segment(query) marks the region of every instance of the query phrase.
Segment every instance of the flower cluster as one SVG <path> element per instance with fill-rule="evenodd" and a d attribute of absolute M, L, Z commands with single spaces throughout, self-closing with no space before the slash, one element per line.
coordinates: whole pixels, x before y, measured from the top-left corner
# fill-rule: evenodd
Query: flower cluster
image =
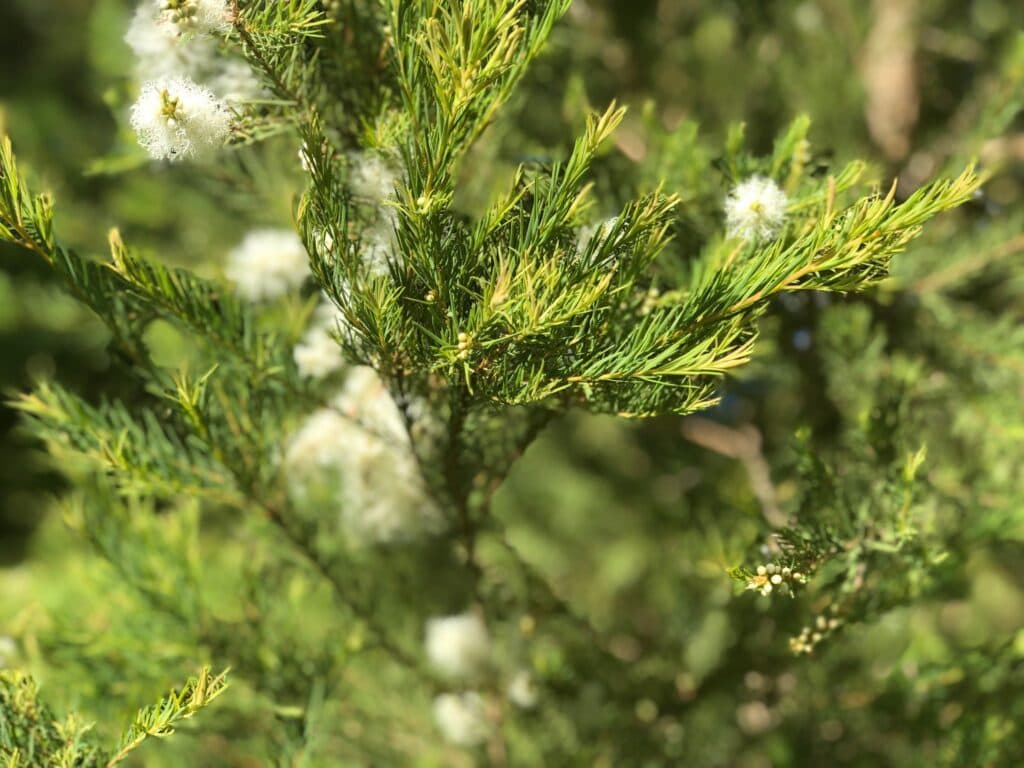
<path fill-rule="evenodd" d="M 158 16 L 161 21 L 171 26 L 179 33 L 217 34 L 226 32 L 230 26 L 230 20 L 228 6 L 225 0 L 154 0 Z"/>
<path fill-rule="evenodd" d="M 486 626 L 477 612 L 467 611 L 456 615 L 432 618 L 426 623 L 425 640 L 426 655 L 432 666 L 445 677 L 464 684 L 480 680 L 494 667 L 492 645 Z M 477 690 L 442 693 L 435 698 L 434 715 L 439 729 L 446 740 L 459 746 L 472 747 L 485 742 L 491 733 L 483 698 Z M 518 669 L 511 677 L 504 693 L 513 705 L 523 709 L 531 709 L 537 705 L 539 698 L 538 690 L 529 669 Z"/>
<path fill-rule="evenodd" d="M 829 607 L 828 615 L 823 614 L 816 617 L 813 627 L 804 627 L 799 635 L 791 638 L 789 642 L 791 650 L 796 654 L 810 654 L 818 644 L 842 626 L 843 620 L 837 615 L 838 607 L 834 604 Z"/>
<path fill-rule="evenodd" d="M 436 669 L 447 677 L 463 679 L 473 677 L 485 669 L 490 660 L 491 652 L 491 642 L 485 625 L 477 613 L 471 611 L 461 614 L 430 619 L 426 625 L 425 649 L 429 660 Z"/>
<path fill-rule="evenodd" d="M 158 7 L 151 2 L 143 2 L 137 8 L 124 37 L 125 41 L 136 57 L 136 75 L 142 80 L 168 76 L 190 76 L 205 69 L 217 54 L 216 40 L 207 36 L 197 36 L 193 39 L 183 40 L 179 30 L 172 24 L 165 22 Z"/>
<path fill-rule="evenodd" d="M 726 223 L 729 236 L 751 241 L 772 239 L 780 232 L 785 221 L 788 198 L 784 191 L 771 179 L 763 176 L 755 175 L 742 182 L 732 189 L 725 200 Z"/>
<path fill-rule="evenodd" d="M 393 197 L 399 180 L 399 175 L 395 165 L 387 156 L 379 152 L 365 151 L 349 155 L 349 164 L 348 185 L 355 196 L 375 204 Z"/>
<path fill-rule="evenodd" d="M 300 286 L 309 274 L 308 257 L 300 238 L 292 230 L 264 228 L 251 231 L 229 255 L 226 273 L 229 280 L 236 284 L 239 294 L 252 302 L 276 298 Z"/>
<path fill-rule="evenodd" d="M 457 351 L 456 355 L 459 360 L 465 360 L 468 358 L 473 346 L 473 338 L 468 334 L 464 332 L 460 332 L 457 336 Z"/>
<path fill-rule="evenodd" d="M 789 567 L 784 567 L 771 564 L 757 566 L 755 574 L 748 579 L 745 589 L 757 591 L 764 596 L 770 596 L 774 590 L 784 595 L 792 593 L 794 584 L 806 584 L 807 576 L 801 572 L 793 570 Z"/>
<path fill-rule="evenodd" d="M 293 358 L 299 373 L 303 378 L 322 379 L 341 369 L 345 361 L 339 344 L 334 334 L 345 327 L 345 317 L 328 299 L 325 303 L 321 303 L 314 312 L 313 321 L 300 342 L 296 346 L 293 352 Z"/>
<path fill-rule="evenodd" d="M 139 98 L 132 110 L 132 126 L 137 132 L 140 143 L 154 159 L 200 158 L 225 142 L 231 125 L 230 103 L 256 98 L 263 92 L 262 86 L 252 70 L 241 58 L 224 47 L 215 36 L 223 35 L 230 27 L 229 6 L 222 0 L 144 0 L 137 8 L 124 38 L 136 57 L 136 76 L 143 84 Z M 198 92 L 205 96 L 202 104 L 180 104 L 180 115 L 169 105 L 182 94 L 194 97 Z"/>
<path fill-rule="evenodd" d="M 513 676 L 507 688 L 507 697 L 514 705 L 522 709 L 532 709 L 537 705 L 539 698 L 539 691 L 530 671 L 526 669 L 520 669 Z"/>
<path fill-rule="evenodd" d="M 491 663 L 491 642 L 485 624 L 476 612 L 469 611 L 457 615 L 432 618 L 426 623 L 425 650 L 431 665 L 446 677 L 466 682 L 479 677 Z M 472 747 L 486 741 L 490 734 L 483 699 L 477 691 L 464 691 L 456 693 L 448 692 L 437 695 L 434 704 L 434 715 L 439 729 L 446 740 L 459 746 Z"/>
<path fill-rule="evenodd" d="M 361 234 L 360 241 L 362 262 L 368 275 L 380 277 L 388 274 L 390 263 L 397 258 L 398 246 L 395 238 L 396 212 L 387 202 L 394 200 L 400 177 L 395 162 L 385 153 L 369 150 L 350 154 L 348 160 L 348 185 L 356 199 L 367 207 L 370 224 Z"/>
<path fill-rule="evenodd" d="M 458 693 L 442 693 L 435 698 L 433 707 L 435 721 L 444 738 L 451 743 L 463 747 L 475 747 L 485 742 L 490 737 L 491 727 L 487 717 L 485 703 L 479 693 L 470 691 Z"/>
<path fill-rule="evenodd" d="M 208 89 L 186 78 L 173 77 L 156 79 L 145 84 L 136 103 L 132 107 L 130 121 L 141 145 L 156 159 L 176 160 L 188 157 L 203 158 L 223 144 L 229 133 L 231 125 L 231 115 L 226 103 L 219 99 Z"/>
<path fill-rule="evenodd" d="M 383 544 L 410 540 L 439 529 L 442 521 L 439 509 L 428 495 L 405 426 L 405 421 L 380 378 L 370 367 L 358 366 L 348 372 L 343 389 L 330 406 L 314 412 L 291 438 L 285 450 L 284 461 L 294 493 L 303 494 L 311 487 L 326 486 L 332 490 L 328 498 L 340 506 L 340 523 L 354 544 Z"/>

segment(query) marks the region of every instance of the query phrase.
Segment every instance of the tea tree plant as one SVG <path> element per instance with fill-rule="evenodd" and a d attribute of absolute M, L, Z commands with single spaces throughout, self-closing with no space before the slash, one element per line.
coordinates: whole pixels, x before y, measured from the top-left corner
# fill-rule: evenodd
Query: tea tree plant
<path fill-rule="evenodd" d="M 438 764 L 472 755 L 495 764 L 659 764 L 681 754 L 679 723 L 693 709 L 694 688 L 678 667 L 683 646 L 673 634 L 638 650 L 608 631 L 524 554 L 493 505 L 511 470 L 552 421 L 580 411 L 631 419 L 696 414 L 721 402 L 727 377 L 748 365 L 772 302 L 851 294 L 877 285 L 931 219 L 972 199 L 981 181 L 963 157 L 951 174 L 905 194 L 862 161 L 820 169 L 808 139 L 810 120 L 797 115 L 765 156 L 751 151 L 738 124 L 720 147 L 701 144 L 687 124 L 674 132 L 648 125 L 658 170 L 622 171 L 622 202 L 608 212 L 593 183 L 617 184 L 608 148 L 626 113 L 616 103 L 587 115 L 572 142 L 549 161 L 487 167 L 485 148 L 512 96 L 568 9 L 569 0 L 385 0 L 380 2 L 145 0 L 125 38 L 137 55 L 138 96 L 125 121 L 151 160 L 226 175 L 237 188 L 274 181 L 251 169 L 282 157 L 303 180 L 291 230 L 261 225 L 230 255 L 224 278 L 175 267 L 110 231 L 108 256 L 83 255 L 62 244 L 52 201 L 17 163 L 10 140 L 0 148 L 0 238 L 35 254 L 106 327 L 120 386 L 93 402 L 49 379 L 14 401 L 75 487 L 63 501 L 68 522 L 110 566 L 87 587 L 116 594 L 88 640 L 89 694 L 109 714 L 125 691 L 152 698 L 167 685 L 165 666 L 203 671 L 134 719 L 119 744 L 92 733 L 76 715 L 61 721 L 39 703 L 34 684 L 18 672 L 0 677 L 0 755 L 8 765 L 117 765 L 151 736 L 168 736 L 188 717 L 275 765 Z M 789 646 L 803 656 L 851 626 L 939 590 L 956 550 L 930 523 L 935 497 L 921 478 L 926 453 L 876 411 L 824 448 L 809 433 L 797 447 L 797 489 L 760 562 L 731 563 L 738 588 L 772 600 L 814 593 Z M 917 378 L 877 363 L 862 383 L 848 356 L 878 354 L 854 308 L 842 304 L 823 344 L 847 372 L 835 383 L 880 398 Z M 47 653 L 74 658 L 74 611 L 46 636 Z M 185 359 L 172 365 L 154 349 L 156 333 L 173 334 Z M 488 193 L 472 195 L 476 176 Z"/>

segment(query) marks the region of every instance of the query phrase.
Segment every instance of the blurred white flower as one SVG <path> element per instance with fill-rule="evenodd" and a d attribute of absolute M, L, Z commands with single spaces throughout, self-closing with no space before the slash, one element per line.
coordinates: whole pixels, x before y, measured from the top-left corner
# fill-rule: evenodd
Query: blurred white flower
<path fill-rule="evenodd" d="M 490 660 L 491 644 L 487 630 L 482 620 L 476 613 L 470 611 L 465 613 L 451 616 L 434 618 L 427 621 L 425 647 L 428 658 L 433 666 L 444 675 L 454 678 L 469 678 L 481 672 Z"/>
<path fill-rule="evenodd" d="M 385 231 L 380 226 L 365 232 L 361 242 L 363 265 L 368 275 L 376 277 L 382 277 L 389 274 L 389 262 L 394 259 L 397 250 L 392 231 Z"/>
<path fill-rule="evenodd" d="M 474 692 L 444 693 L 437 696 L 434 701 L 434 713 L 435 721 L 444 738 L 449 742 L 462 747 L 472 747 L 480 745 L 487 740 L 490 734 L 490 727 L 487 720 L 484 702 L 480 695 Z"/>
<path fill-rule="evenodd" d="M 227 2 L 223 0 L 153 0 L 162 20 L 175 28 L 180 33 L 219 34 L 227 31 L 230 27 L 230 16 Z"/>
<path fill-rule="evenodd" d="M 398 181 L 398 173 L 393 163 L 379 152 L 365 151 L 349 155 L 350 160 L 348 181 L 353 194 L 369 201 L 378 202 L 393 197 Z"/>
<path fill-rule="evenodd" d="M 427 397 L 414 395 L 408 398 L 404 404 L 406 413 L 411 421 L 411 433 L 418 442 L 434 444 L 439 444 L 446 436 L 446 424 L 439 416 L 435 408 Z"/>
<path fill-rule="evenodd" d="M 335 331 L 345 326 L 345 318 L 328 298 L 325 303 L 321 303 L 314 312 L 312 321 L 304 336 L 294 349 L 293 356 L 300 375 L 305 378 L 321 379 L 340 369 L 345 362 L 340 346 L 334 335 Z"/>
<path fill-rule="evenodd" d="M 303 338 L 296 346 L 293 352 L 294 360 L 300 376 L 306 378 L 321 379 L 340 369 L 345 364 L 338 342 L 331 334 L 329 327 L 321 326 L 313 326 L 306 333 Z"/>
<path fill-rule="evenodd" d="M 442 519 L 439 509 L 427 493 L 401 414 L 379 376 L 370 368 L 358 365 L 349 372 L 342 391 L 329 408 L 315 412 L 292 438 L 286 449 L 284 460 L 293 489 L 299 491 L 311 482 L 325 479 L 337 482 L 341 524 L 353 544 L 388 543 L 411 540 L 441 527 Z"/>
<path fill-rule="evenodd" d="M 229 280 L 236 284 L 239 294 L 251 301 L 267 300 L 278 297 L 300 286 L 309 274 L 308 258 L 302 243 L 297 234 L 290 230 L 280 229 L 257 229 L 248 233 L 241 243 L 230 253 L 226 273 Z"/>
<path fill-rule="evenodd" d="M 195 37 L 184 41 L 175 26 L 163 19 L 160 11 L 150 0 L 146 0 L 137 7 L 124 39 L 136 57 L 136 74 L 142 81 L 164 77 L 189 75 L 194 76 L 210 65 L 216 55 L 216 41 L 208 37 Z"/>
<path fill-rule="evenodd" d="M 300 473 L 307 474 L 319 469 L 329 468 L 338 463 L 344 455 L 346 447 L 342 438 L 347 420 L 335 410 L 330 408 L 321 408 L 310 415 L 299 429 L 291 438 L 287 446 L 284 460 L 287 467 Z"/>
<path fill-rule="evenodd" d="M 265 97 L 267 93 L 262 83 L 253 68 L 243 59 L 223 57 L 212 67 L 208 82 L 211 90 L 230 103 L 248 101 Z"/>
<path fill-rule="evenodd" d="M 354 366 L 346 378 L 343 388 L 334 401 L 334 407 L 370 432 L 395 445 L 408 446 L 408 438 L 403 417 L 382 380 L 373 368 L 366 366 Z"/>
<path fill-rule="evenodd" d="M 179 12 L 188 13 L 188 6 L 196 6 L 190 18 L 196 21 L 183 27 L 172 20 L 172 11 L 168 3 L 145 0 L 137 8 L 124 38 L 136 57 L 136 76 L 143 81 L 162 78 L 183 77 L 205 83 L 213 93 L 228 102 L 247 101 L 265 96 L 265 90 L 252 68 L 241 58 L 224 54 L 219 48 L 217 39 L 206 32 L 219 32 L 227 22 L 226 9 L 223 3 L 179 3 Z M 212 26 L 204 20 L 223 20 Z"/>
<path fill-rule="evenodd" d="M 18 650 L 17 644 L 14 639 L 8 636 L 0 636 L 0 669 L 5 668 L 10 660 L 14 658 L 17 654 Z"/>
<path fill-rule="evenodd" d="M 157 78 L 146 83 L 131 110 L 130 121 L 140 143 L 154 159 L 176 160 L 187 157 L 200 158 L 207 156 L 224 144 L 230 131 L 232 118 L 228 106 L 208 89 L 182 77 Z"/>
<path fill-rule="evenodd" d="M 520 669 L 513 676 L 507 688 L 507 696 L 513 704 L 523 709 L 531 709 L 536 706 L 539 696 L 537 687 L 529 670 Z"/>
<path fill-rule="evenodd" d="M 749 241 L 774 238 L 779 232 L 785 221 L 788 198 L 782 189 L 772 180 L 766 177 L 754 175 L 732 189 L 726 198 L 725 207 L 727 231 L 730 237 L 737 237 Z"/>

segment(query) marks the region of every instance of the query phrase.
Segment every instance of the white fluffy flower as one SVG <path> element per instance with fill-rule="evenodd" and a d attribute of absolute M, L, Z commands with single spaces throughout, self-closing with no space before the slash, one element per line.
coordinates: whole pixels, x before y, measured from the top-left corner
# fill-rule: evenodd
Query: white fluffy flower
<path fill-rule="evenodd" d="M 230 27 L 230 17 L 226 0 L 153 0 L 162 20 L 167 23 L 174 26 L 179 33 L 219 34 L 227 31 Z"/>
<path fill-rule="evenodd" d="M 300 376 L 307 378 L 322 379 L 341 368 L 345 361 L 339 344 L 332 332 L 345 325 L 345 318 L 329 299 L 315 310 L 312 323 L 303 338 L 295 347 L 293 355 Z"/>
<path fill-rule="evenodd" d="M 136 57 L 136 74 L 142 80 L 147 80 L 178 75 L 196 75 L 211 65 L 216 55 L 216 42 L 210 37 L 200 37 L 184 40 L 176 27 L 163 19 L 159 10 L 150 2 L 144 2 L 138 6 L 126 33 L 124 39 Z"/>
<path fill-rule="evenodd" d="M 433 706 L 435 721 L 444 738 L 451 743 L 464 747 L 478 746 L 487 740 L 490 734 L 490 727 L 487 720 L 484 702 L 480 695 L 474 692 L 444 693 L 437 696 Z"/>
<path fill-rule="evenodd" d="M 523 709 L 531 709 L 536 706 L 539 697 L 537 687 L 529 670 L 521 669 L 515 673 L 508 686 L 507 691 L 508 699 L 515 705 Z"/>
<path fill-rule="evenodd" d="M 394 165 L 379 152 L 367 152 L 350 154 L 350 168 L 348 181 L 352 191 L 356 196 L 377 202 L 394 196 L 395 188 L 398 182 L 398 175 Z"/>
<path fill-rule="evenodd" d="M 433 666 L 441 673 L 452 678 L 468 678 L 481 672 L 490 660 L 491 650 L 491 643 L 486 627 L 480 617 L 474 611 L 457 615 L 430 619 L 426 625 L 426 636 L 425 647 L 428 658 Z"/>
<path fill-rule="evenodd" d="M 227 138 L 231 127 L 231 114 L 228 106 L 208 89 L 185 77 L 163 77 L 146 83 L 131 110 L 130 121 L 140 143 L 153 158 L 175 160 L 187 157 L 202 158 L 222 146 Z"/>
<path fill-rule="evenodd" d="M 293 350 L 293 356 L 300 376 L 306 378 L 321 379 L 340 369 L 345 363 L 338 343 L 332 335 L 328 327 L 320 326 L 312 326 Z"/>
<path fill-rule="evenodd" d="M 392 232 L 383 230 L 378 227 L 365 232 L 361 242 L 362 254 L 362 262 L 368 275 L 376 277 L 383 277 L 389 274 L 389 262 L 396 257 L 397 245 Z"/>
<path fill-rule="evenodd" d="M 290 230 L 278 229 L 258 229 L 248 233 L 240 245 L 231 252 L 226 270 L 227 277 L 236 284 L 240 294 L 251 302 L 275 298 L 301 285 L 309 273 L 308 258 L 302 243 L 297 234 Z"/>
<path fill-rule="evenodd" d="M 306 473 L 311 473 L 318 469 L 329 469 L 343 458 L 346 446 L 341 438 L 346 427 L 346 419 L 334 409 L 322 408 L 310 415 L 299 429 L 291 438 L 286 449 L 285 464 L 291 469 Z"/>
<path fill-rule="evenodd" d="M 238 58 L 222 58 L 211 73 L 208 80 L 211 89 L 222 98 L 229 102 L 249 101 L 265 97 L 266 90 L 253 69 L 246 61 Z"/>
<path fill-rule="evenodd" d="M 407 446 L 408 442 L 404 418 L 389 393 L 384 383 L 374 369 L 367 366 L 354 366 L 346 378 L 345 384 L 334 402 L 335 407 L 342 413 L 374 434 L 393 444 Z"/>
<path fill-rule="evenodd" d="M 439 416 L 427 397 L 413 395 L 407 399 L 404 405 L 405 412 L 411 421 L 411 432 L 414 438 L 420 443 L 439 444 L 446 434 L 446 424 Z"/>
<path fill-rule="evenodd" d="M 439 528 L 442 520 L 437 506 L 428 496 L 405 427 L 403 418 L 383 383 L 372 369 L 360 366 L 351 370 L 341 393 L 330 408 L 316 411 L 288 443 L 284 459 L 293 491 L 301 491 L 310 484 L 324 480 L 337 482 L 341 524 L 353 544 L 404 542 Z"/>
<path fill-rule="evenodd" d="M 190 18 L 196 19 L 196 23 L 184 28 L 172 21 L 167 3 L 145 0 L 137 8 L 124 38 L 136 57 L 136 74 L 140 81 L 177 76 L 188 77 L 207 84 L 212 92 L 228 102 L 245 101 L 259 98 L 265 95 L 265 90 L 252 68 L 242 58 L 224 55 L 219 51 L 217 39 L 201 32 L 223 31 L 220 26 L 226 19 L 223 3 L 193 3 L 197 11 Z"/>
<path fill-rule="evenodd" d="M 771 179 L 760 175 L 750 177 L 732 189 L 725 201 L 726 223 L 729 236 L 748 240 L 771 239 L 779 233 L 785 220 L 788 197 L 780 187 Z"/>

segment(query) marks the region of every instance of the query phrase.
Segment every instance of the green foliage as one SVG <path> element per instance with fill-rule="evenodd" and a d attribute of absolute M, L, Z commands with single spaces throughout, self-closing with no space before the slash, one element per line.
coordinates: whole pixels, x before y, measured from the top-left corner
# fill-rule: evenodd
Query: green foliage
<path fill-rule="evenodd" d="M 37 686 L 31 678 L 19 672 L 0 672 L 0 756 L 6 768 L 27 768 L 31 766 L 52 766 L 61 768 L 98 766 L 103 764 L 100 751 L 87 740 L 90 725 L 80 722 L 73 714 L 63 721 L 57 720 L 46 706 L 39 701 Z"/>
<path fill-rule="evenodd" d="M 185 720 L 189 719 L 216 699 L 227 687 L 226 672 L 212 677 L 208 669 L 203 669 L 197 677 L 190 678 L 180 690 L 172 692 L 158 703 L 140 710 L 122 738 L 116 749 L 106 753 L 92 743 L 91 725 L 81 722 L 75 714 L 59 721 L 46 706 L 39 701 L 37 686 L 31 678 L 18 672 L 0 672 L 0 758 L 6 768 L 109 768 L 122 762 L 148 738 L 169 736 Z"/>
<path fill-rule="evenodd" d="M 47 696 L 83 713 L 60 721 L 38 700 L 35 684 L 20 671 L 0 675 L 0 758 L 10 765 L 131 765 L 147 738 L 168 736 L 233 685 L 221 704 L 199 719 L 192 739 L 146 750 L 153 765 L 1004 765 L 1020 750 L 1021 200 L 1014 132 L 1021 109 L 1021 37 L 998 32 L 1005 3 L 922 3 L 912 23 L 886 17 L 883 4 L 233 0 L 217 38 L 185 33 L 172 46 L 208 43 L 258 77 L 258 95 L 233 101 L 233 132 L 223 154 L 207 167 L 144 170 L 136 153 L 116 149 L 93 168 L 130 243 L 161 244 L 160 257 L 108 233 L 109 257 L 80 256 L 100 234 L 88 212 L 55 217 L 50 198 L 0 145 L 0 238 L 80 304 L 105 328 L 104 378 L 81 387 L 64 372 L 28 376 L 30 391 L 9 398 L 71 489 L 63 520 L 87 550 L 71 546 L 51 517 L 40 531 L 30 598 L 0 607 L 17 655 L 46 684 Z M 310 272 L 300 289 L 249 302 L 222 276 L 215 254 L 226 233 L 294 218 Z M 852 73 L 888 22 L 909 35 L 921 135 L 906 130 L 898 115 L 861 116 L 887 100 L 868 71 Z M 472 677 L 442 675 L 423 627 L 431 618 L 467 611 L 484 619 L 492 652 Z M 723 202 L 743 181 L 760 176 L 777 187 L 785 208 L 771 234 L 744 239 L 723 219 Z M 483 736 L 462 748 L 430 703 L 469 690 L 481 703 Z M 112 730 L 129 702 L 149 700 L 191 670 L 204 670 L 137 716 L 117 743 Z M 339 363 L 311 376 L 296 348 L 318 332 Z M 166 187 L 177 205 L 202 188 L 218 205 L 195 203 L 178 217 L 136 190 Z M 946 77 L 966 57 L 974 63 L 962 79 Z M 115 108 L 134 85 L 113 84 Z M 509 687 L 526 678 L 538 701 Z"/>
<path fill-rule="evenodd" d="M 153 737 L 160 738 L 173 734 L 182 721 L 187 720 L 206 707 L 225 691 L 227 686 L 227 671 L 212 677 L 208 669 L 203 669 L 198 677 L 190 678 L 180 690 L 172 692 L 158 703 L 140 710 L 124 734 L 116 752 L 106 764 L 112 766 L 124 761 L 128 754 L 138 748 L 146 740 Z"/>

